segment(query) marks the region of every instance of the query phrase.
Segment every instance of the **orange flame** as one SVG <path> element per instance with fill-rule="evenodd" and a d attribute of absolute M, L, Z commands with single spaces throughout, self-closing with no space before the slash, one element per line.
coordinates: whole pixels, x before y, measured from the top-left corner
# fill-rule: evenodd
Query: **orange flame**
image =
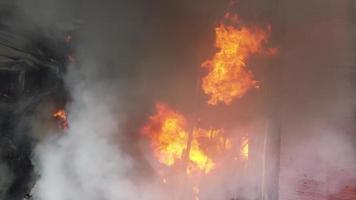
<path fill-rule="evenodd" d="M 53 115 L 54 118 L 58 120 L 60 128 L 65 129 L 69 128 L 68 122 L 67 119 L 67 115 L 64 109 L 59 109 L 61 110 L 56 111 Z"/>
<path fill-rule="evenodd" d="M 177 113 L 169 108 L 163 104 L 156 104 L 157 114 L 150 117 L 150 123 L 146 125 L 143 129 L 143 134 L 147 136 L 151 139 L 151 144 L 155 151 L 155 155 L 160 162 L 170 166 L 174 164 L 176 160 L 182 158 L 183 152 L 186 148 L 188 138 L 188 134 L 185 130 L 185 119 L 181 114 Z"/>
<path fill-rule="evenodd" d="M 215 45 L 218 51 L 211 60 L 204 61 L 201 67 L 209 69 L 208 74 L 202 79 L 202 88 L 205 94 L 210 95 L 210 98 L 207 104 L 215 105 L 219 102 L 223 102 L 228 105 L 235 98 L 241 98 L 249 89 L 258 87 L 258 81 L 255 80 L 253 75 L 246 65 L 247 59 L 253 54 L 265 53 L 270 54 L 275 53 L 275 49 L 264 49 L 263 46 L 267 41 L 270 31 L 270 27 L 265 31 L 257 27 L 248 27 L 242 26 L 238 28 L 232 25 L 225 25 L 224 23 L 220 23 L 215 29 L 216 38 Z M 232 24 L 238 24 L 239 20 L 236 15 L 227 14 L 224 18 Z"/>
<path fill-rule="evenodd" d="M 157 113 L 149 118 L 151 120 L 144 127 L 141 132 L 151 140 L 151 145 L 154 151 L 154 154 L 157 158 L 159 162 L 168 166 L 172 166 L 179 161 L 183 162 L 184 154 L 188 154 L 187 159 L 189 163 L 185 172 L 188 174 L 197 169 L 202 171 L 208 173 L 214 168 L 215 164 L 212 158 L 209 157 L 203 149 L 204 145 L 200 142 L 202 138 L 209 140 L 211 144 L 218 148 L 230 148 L 228 140 L 221 136 L 222 130 L 207 130 L 199 128 L 194 128 L 190 134 L 186 129 L 186 121 L 183 115 L 173 110 L 164 104 L 156 104 Z M 188 147 L 189 143 L 191 147 Z"/>

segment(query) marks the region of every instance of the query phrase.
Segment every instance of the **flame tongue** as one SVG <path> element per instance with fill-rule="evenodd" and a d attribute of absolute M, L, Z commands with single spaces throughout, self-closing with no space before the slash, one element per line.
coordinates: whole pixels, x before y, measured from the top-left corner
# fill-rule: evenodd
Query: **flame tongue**
<path fill-rule="evenodd" d="M 200 128 L 194 128 L 192 132 L 188 132 L 186 128 L 186 121 L 183 115 L 173 110 L 164 104 L 156 104 L 157 113 L 151 117 L 149 122 L 142 130 L 143 134 L 150 138 L 152 147 L 154 151 L 154 155 L 157 157 L 158 161 L 168 166 L 174 165 L 177 161 L 184 162 L 184 154 L 187 153 L 188 165 L 186 171 L 188 174 L 196 170 L 200 170 L 206 173 L 210 172 L 214 168 L 215 164 L 212 158 L 207 155 L 206 151 L 203 150 L 204 146 L 200 140 L 205 138 L 208 142 L 204 145 L 212 149 L 217 149 L 221 147 L 226 148 L 226 141 L 229 141 L 223 138 L 221 134 L 222 130 L 207 130 Z M 189 134 L 193 134 L 190 137 Z"/>
<path fill-rule="evenodd" d="M 248 160 L 249 154 L 249 141 L 248 137 L 243 136 L 241 139 L 240 154 L 242 159 L 244 160 Z"/>
<path fill-rule="evenodd" d="M 155 155 L 161 163 L 170 166 L 174 164 L 177 159 L 181 159 L 184 151 L 186 148 L 188 138 L 188 134 L 185 130 L 185 121 L 184 117 L 180 114 L 172 110 L 164 104 L 157 104 L 156 107 L 157 111 L 156 115 L 150 117 L 150 123 L 146 125 L 143 129 L 143 134 L 147 136 L 151 139 L 151 144 L 154 149 Z"/>
<path fill-rule="evenodd" d="M 247 68 L 246 61 L 250 55 L 265 52 L 272 53 L 271 49 L 263 49 L 263 45 L 267 42 L 267 38 L 269 34 L 269 30 L 264 32 L 262 29 L 245 27 L 237 28 L 231 25 L 221 24 L 215 28 L 216 40 L 215 45 L 218 51 L 211 60 L 205 61 L 202 65 L 202 67 L 207 68 L 209 71 L 202 81 L 202 88 L 205 94 L 211 95 L 208 103 L 215 106 L 219 101 L 229 105 L 234 98 L 241 98 L 250 88 L 258 87 L 257 82 L 254 78 L 252 72 Z M 234 24 L 238 23 L 237 16 L 225 15 L 227 20 Z"/>

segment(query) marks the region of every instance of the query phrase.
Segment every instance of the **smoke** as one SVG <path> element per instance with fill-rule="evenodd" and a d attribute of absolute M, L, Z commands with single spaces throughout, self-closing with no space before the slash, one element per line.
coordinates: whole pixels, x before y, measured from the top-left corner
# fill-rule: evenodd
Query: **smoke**
<path fill-rule="evenodd" d="M 36 149 L 37 155 L 37 161 L 40 178 L 33 192 L 35 199 L 43 200 L 46 199 L 52 200 L 67 199 L 93 199 L 91 200 L 104 199 L 110 200 L 119 199 L 159 199 L 152 191 L 146 192 L 147 188 L 141 188 L 133 176 L 133 160 L 118 147 L 117 142 L 122 130 L 118 122 L 122 121 L 123 115 L 120 110 L 111 106 L 118 104 L 112 101 L 120 101 L 107 94 L 113 94 L 117 88 L 112 88 L 106 83 L 97 84 L 88 86 L 81 85 L 76 87 L 73 91 L 75 95 L 73 103 L 68 109 L 70 112 L 70 129 L 62 135 L 58 137 L 51 137 L 41 143 Z"/>
<path fill-rule="evenodd" d="M 355 155 L 356 151 L 355 147 L 354 104 L 355 97 L 353 93 L 354 89 L 352 85 L 354 81 L 353 67 L 355 62 L 353 54 L 355 46 L 353 41 L 355 36 L 352 32 L 353 28 L 349 24 L 353 22 L 351 5 L 344 2 L 327 2 L 315 1 L 311 3 L 290 1 L 282 4 L 286 11 L 281 13 L 285 16 L 283 21 L 284 27 L 283 47 L 280 52 L 282 64 L 278 82 L 276 94 L 280 97 L 277 104 L 281 106 L 279 110 L 279 116 L 281 124 L 281 137 L 280 194 L 281 199 L 296 198 L 300 197 L 309 198 L 320 196 L 327 198 L 331 195 L 340 193 L 347 186 L 355 183 L 355 168 L 356 164 Z M 301 8 L 300 12 L 294 12 L 296 7 Z"/>
<path fill-rule="evenodd" d="M 263 88 L 251 92 L 228 108 L 221 107 L 211 108 L 205 105 L 206 97 L 201 94 L 198 79 L 201 75 L 197 67 L 214 53 L 214 24 L 225 14 L 227 2 L 215 1 L 118 1 L 80 1 L 34 0 L 29 1 L 18 1 L 17 8 L 19 13 L 41 27 L 62 30 L 74 30 L 77 44 L 75 55 L 77 62 L 69 65 L 65 81 L 72 97 L 66 109 L 69 114 L 69 129 L 63 133 L 52 132 L 36 146 L 33 161 L 39 178 L 33 190 L 34 198 L 40 200 L 87 199 L 91 200 L 144 199 L 167 199 L 166 193 L 176 194 L 160 188 L 158 177 L 138 131 L 153 109 L 153 102 L 157 100 L 168 102 L 179 110 L 199 116 L 211 126 L 227 126 L 230 137 L 240 137 L 245 122 L 251 127 L 249 134 L 254 135 L 251 144 L 251 164 L 248 172 L 228 166 L 230 161 L 226 161 L 225 171 L 201 180 L 201 199 L 227 199 L 233 197 L 256 198 L 260 195 L 263 183 L 278 192 L 278 185 L 273 185 L 279 181 L 279 199 L 297 199 L 303 181 L 315 180 L 322 188 L 314 190 L 325 196 L 337 193 L 356 176 L 355 172 L 354 103 L 351 69 L 355 62 L 353 58 L 353 37 L 346 13 L 348 5 L 333 1 L 288 1 L 279 3 L 275 1 L 239 3 L 236 10 L 242 17 L 256 23 L 272 23 L 273 44 L 280 50 L 273 63 L 266 59 L 252 58 L 251 62 L 253 71 Z M 266 160 L 266 181 L 262 180 L 262 157 L 267 152 Z M 269 133 L 267 143 L 263 135 Z M 264 150 L 264 141 L 268 144 Z"/>
<path fill-rule="evenodd" d="M 48 137 L 39 143 L 34 152 L 33 164 L 39 177 L 37 182 L 32 191 L 33 198 L 38 200 L 81 199 L 90 199 L 94 200 L 103 199 L 111 200 L 124 199 L 162 199 L 161 194 L 158 187 L 154 187 L 156 179 L 142 178 L 137 175 L 137 161 L 124 148 L 125 140 L 128 136 L 128 131 L 125 126 L 128 111 L 132 105 L 128 101 L 130 95 L 127 90 L 130 83 L 125 76 L 130 76 L 131 57 L 134 49 L 129 41 L 134 40 L 140 22 L 134 22 L 136 11 L 138 17 L 142 18 L 141 8 L 130 6 L 127 2 L 109 1 L 87 2 L 79 8 L 82 13 L 78 14 L 78 6 L 82 2 L 62 1 L 44 1 L 43 0 L 19 3 L 19 10 L 34 23 L 44 28 L 51 28 L 61 31 L 76 30 L 77 45 L 75 57 L 78 62 L 68 66 L 65 82 L 72 98 L 66 108 L 69 115 L 69 130 L 62 133 L 52 132 L 48 133 Z"/>

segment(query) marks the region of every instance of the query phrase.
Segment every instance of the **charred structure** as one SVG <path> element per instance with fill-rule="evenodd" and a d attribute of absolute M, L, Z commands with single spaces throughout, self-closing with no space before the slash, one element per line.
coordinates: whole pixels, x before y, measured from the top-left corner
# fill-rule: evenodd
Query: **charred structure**
<path fill-rule="evenodd" d="M 18 17 L 12 15 L 10 11 L 1 10 L 0 33 L 0 133 L 0 165 L 1 169 L 0 190 L 0 199 L 14 200 L 21 199 L 30 191 L 36 176 L 34 172 L 31 160 L 32 156 L 32 151 L 38 139 L 34 135 L 38 134 L 34 128 L 33 123 L 40 110 L 51 105 L 54 108 L 63 108 L 68 98 L 66 90 L 64 86 L 63 77 L 67 60 L 66 56 L 70 54 L 70 46 L 64 40 L 65 34 L 54 34 L 47 30 L 43 30 Z M 50 117 L 52 113 L 47 113 Z"/>

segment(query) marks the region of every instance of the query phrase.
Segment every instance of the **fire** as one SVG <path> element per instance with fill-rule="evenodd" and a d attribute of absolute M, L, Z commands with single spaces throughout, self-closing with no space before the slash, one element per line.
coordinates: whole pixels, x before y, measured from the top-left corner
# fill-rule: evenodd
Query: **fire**
<path fill-rule="evenodd" d="M 244 160 L 248 160 L 249 154 L 249 139 L 246 137 L 242 137 L 241 139 L 240 154 L 242 159 Z"/>
<path fill-rule="evenodd" d="M 66 129 L 69 128 L 68 122 L 67 119 L 67 115 L 64 109 L 59 109 L 61 110 L 56 111 L 53 115 L 54 118 L 58 120 L 59 124 L 59 125 L 62 129 Z"/>
<path fill-rule="evenodd" d="M 263 30 L 257 27 L 249 27 L 243 26 L 235 27 L 238 25 L 239 21 L 236 15 L 226 14 L 225 18 L 231 25 L 220 23 L 215 29 L 216 38 L 215 45 L 218 51 L 213 58 L 204 62 L 201 66 L 208 69 L 208 73 L 202 80 L 202 88 L 205 94 L 210 95 L 210 98 L 207 104 L 214 105 L 220 102 L 224 102 L 227 105 L 231 103 L 234 98 L 241 98 L 248 91 L 253 88 L 259 88 L 258 81 L 256 81 L 253 74 L 246 64 L 249 57 L 254 54 L 264 53 L 271 54 L 275 53 L 275 49 L 264 49 L 263 47 L 267 40 L 271 29 Z"/>
<path fill-rule="evenodd" d="M 246 164 L 249 159 L 249 136 L 245 135 L 239 139 L 235 137 L 225 138 L 223 129 L 206 129 L 190 125 L 184 115 L 174 110 L 165 104 L 156 103 L 156 113 L 149 117 L 148 121 L 140 131 L 145 137 L 149 138 L 154 157 L 162 164 L 176 170 L 160 170 L 161 179 L 162 184 L 180 187 L 191 187 L 190 195 L 192 199 L 199 200 L 204 190 L 200 189 L 200 179 L 205 176 L 215 176 L 210 172 L 214 169 L 218 169 L 225 170 L 224 164 L 242 164 Z M 259 83 L 255 78 L 247 63 L 249 59 L 252 55 L 260 54 L 271 55 L 276 53 L 276 49 L 264 47 L 267 42 L 272 28 L 262 29 L 258 27 L 247 26 L 243 26 L 236 15 L 225 14 L 225 22 L 220 23 L 215 29 L 215 45 L 218 50 L 216 54 L 210 59 L 205 61 L 201 64 L 201 68 L 205 68 L 209 71 L 202 79 L 201 86 L 205 94 L 211 96 L 207 104 L 214 105 L 221 103 L 228 105 L 235 99 L 243 97 L 250 89 L 259 87 Z M 172 175 L 164 173 L 177 171 L 187 174 L 181 179 L 177 179 Z M 236 160 L 231 163 L 231 159 Z"/>
<path fill-rule="evenodd" d="M 143 133 L 148 136 L 151 140 L 151 144 L 155 151 L 155 155 L 161 163 L 163 163 L 168 166 L 173 165 L 177 160 L 182 158 L 183 153 L 186 148 L 188 137 L 188 133 L 184 130 L 186 123 L 184 117 L 180 114 L 172 110 L 163 104 L 156 104 L 157 114 L 150 117 L 150 123 L 146 125 L 143 129 Z"/>
<path fill-rule="evenodd" d="M 154 151 L 155 156 L 159 162 L 168 166 L 172 166 L 178 162 L 184 163 L 186 158 L 188 162 L 186 169 L 186 173 L 189 174 L 196 170 L 200 170 L 208 174 L 215 166 L 215 163 L 213 159 L 206 154 L 207 150 L 203 148 L 209 147 L 209 149 L 227 149 L 231 147 L 229 140 L 224 138 L 221 134 L 223 130 L 222 129 L 212 130 L 207 130 L 200 128 L 193 128 L 193 131 L 189 132 L 187 130 L 187 125 L 185 117 L 181 114 L 173 110 L 165 104 L 156 104 L 157 114 L 150 116 L 148 124 L 146 124 L 141 132 L 151 140 L 151 145 Z M 202 139 L 207 141 L 203 146 Z"/>

